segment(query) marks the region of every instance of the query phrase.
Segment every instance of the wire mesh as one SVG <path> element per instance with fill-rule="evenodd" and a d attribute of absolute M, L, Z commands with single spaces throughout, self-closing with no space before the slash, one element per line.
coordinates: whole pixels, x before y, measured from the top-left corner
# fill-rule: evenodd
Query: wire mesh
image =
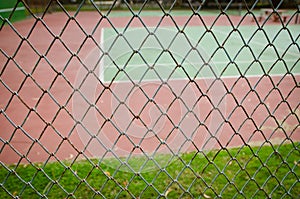
<path fill-rule="evenodd" d="M 31 1 L 17 0 L 10 7 L 0 11 L 9 13 L 7 17 L 0 13 L 1 25 L 0 64 L 0 133 L 1 137 L 0 166 L 1 183 L 0 188 L 1 198 L 158 198 L 294 198 L 300 197 L 299 140 L 299 70 L 300 66 L 299 47 L 299 1 L 156 1 L 57 1 Z M 25 11 L 28 17 L 20 21 L 14 22 L 19 11 Z"/>

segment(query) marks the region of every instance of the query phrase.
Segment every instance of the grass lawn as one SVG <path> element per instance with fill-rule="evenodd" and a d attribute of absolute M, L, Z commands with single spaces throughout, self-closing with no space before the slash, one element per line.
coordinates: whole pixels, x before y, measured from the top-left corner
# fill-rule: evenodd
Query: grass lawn
<path fill-rule="evenodd" d="M 0 188 L 0 198 L 8 198 L 13 195 L 22 198 L 39 198 L 43 196 L 49 198 L 113 198 L 117 197 L 122 198 L 155 198 L 159 197 L 178 198 L 190 198 L 194 197 L 213 198 L 217 197 L 228 198 L 268 198 L 296 198 L 300 196 L 300 142 L 273 146 L 267 144 L 261 147 L 252 147 L 248 146 L 220 151 L 214 150 L 205 153 L 201 152 L 191 152 L 176 156 L 166 155 L 157 155 L 151 158 L 134 157 L 118 160 L 112 158 L 99 161 L 99 159 L 83 160 L 73 162 L 67 161 L 48 163 L 38 163 L 26 165 L 5 165 L 1 163 L 0 170 L 1 183 Z"/>

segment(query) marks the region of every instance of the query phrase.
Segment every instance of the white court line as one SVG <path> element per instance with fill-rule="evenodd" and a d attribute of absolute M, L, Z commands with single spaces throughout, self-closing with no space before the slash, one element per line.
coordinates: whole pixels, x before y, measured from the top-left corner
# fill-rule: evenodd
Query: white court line
<path fill-rule="evenodd" d="M 100 61 L 99 66 L 99 78 L 101 82 L 105 82 L 104 79 L 104 55 Z M 101 47 L 100 54 L 102 49 L 103 52 L 104 50 L 104 28 L 101 29 L 100 38 L 100 49 Z M 101 56 L 102 55 L 98 56 L 101 57 Z"/>
<path fill-rule="evenodd" d="M 226 62 L 227 61 L 212 61 L 210 62 L 205 64 L 219 64 L 225 65 L 230 64 L 230 61 Z M 251 64 L 254 63 L 254 60 L 249 61 L 243 60 L 241 61 L 235 61 L 232 63 L 241 64 L 239 63 L 243 64 L 247 63 Z M 266 63 L 272 63 L 277 61 L 275 60 L 262 60 L 258 62 L 263 64 Z M 145 64 L 135 64 L 133 65 L 129 65 L 125 67 L 143 67 L 147 65 Z M 206 63 L 200 62 L 198 63 L 188 63 L 186 64 L 191 65 L 195 66 L 200 64 L 203 65 Z M 168 66 L 171 64 L 165 63 L 157 63 L 158 66 Z M 286 62 L 295 62 L 298 60 L 287 59 L 289 60 L 283 60 Z M 114 65 L 113 65 L 109 64 L 111 65 L 104 67 L 107 68 L 115 68 Z M 147 64 L 151 66 L 154 64 Z"/>
<path fill-rule="evenodd" d="M 221 79 L 225 79 L 236 78 L 240 76 L 223 76 L 219 78 Z M 282 77 L 284 75 L 286 74 L 272 74 L 274 75 L 270 74 L 272 75 L 269 74 L 269 76 L 274 77 Z M 261 77 L 261 75 L 245 75 L 246 78 L 248 78 Z M 300 73 L 293 73 L 294 76 L 300 76 Z M 203 78 L 206 79 L 212 79 L 210 78 Z"/>
<path fill-rule="evenodd" d="M 213 77 L 215 76 L 207 77 L 199 77 L 193 80 L 197 81 L 198 80 L 215 80 L 216 78 L 219 79 L 233 79 L 241 76 L 236 75 L 238 76 L 229 76 Z M 143 82 L 143 83 L 150 82 L 160 82 L 162 81 L 158 78 L 156 79 L 143 79 L 142 81 L 140 80 L 134 80 L 134 79 L 131 81 L 140 83 Z M 187 78 L 172 78 L 167 81 L 175 81 L 186 80 L 190 80 Z M 130 82 L 129 80 L 114 80 L 113 83 L 125 83 Z M 246 78 L 259 78 L 262 76 L 260 75 L 245 75 Z M 284 75 L 282 74 L 276 74 L 272 75 L 268 75 L 271 77 L 281 77 Z M 293 73 L 294 76 L 299 76 L 300 78 L 300 73 Z M 111 81 L 105 81 L 102 83 L 111 83 Z M 160 78 L 163 79 L 165 81 L 166 78 Z"/>
<path fill-rule="evenodd" d="M 14 10 L 14 8 L 3 8 L 5 9 L 0 9 L 0 13 L 3 12 L 9 12 Z M 25 10 L 25 7 L 17 7 L 16 6 L 15 11 L 24 10 Z"/>

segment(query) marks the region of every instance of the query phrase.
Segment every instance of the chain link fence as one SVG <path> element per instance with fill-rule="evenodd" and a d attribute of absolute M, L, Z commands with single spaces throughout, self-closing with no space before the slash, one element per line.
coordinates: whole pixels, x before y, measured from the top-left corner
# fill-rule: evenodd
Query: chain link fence
<path fill-rule="evenodd" d="M 0 198 L 300 198 L 299 108 L 300 50 L 299 1 L 232 1 L 192 1 L 188 0 L 172 1 L 118 1 L 60 1 L 56 0 L 42 1 L 11 0 L 11 7 L 3 8 L 6 15 L 1 15 L 0 41 L 0 177 Z M 14 14 L 25 11 L 27 18 L 17 22 Z"/>

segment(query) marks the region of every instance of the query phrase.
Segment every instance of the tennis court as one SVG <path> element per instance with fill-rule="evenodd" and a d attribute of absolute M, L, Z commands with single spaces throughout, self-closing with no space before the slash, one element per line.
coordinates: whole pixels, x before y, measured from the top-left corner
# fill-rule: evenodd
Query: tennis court
<path fill-rule="evenodd" d="M 3 132 L 12 132 L 16 134 L 11 141 L 14 148 L 25 153 L 34 161 L 42 161 L 49 156 L 49 151 L 55 152 L 59 158 L 70 158 L 80 149 L 85 150 L 92 156 L 101 156 L 106 153 L 107 148 L 118 148 L 116 154 L 125 155 L 131 152 L 133 143 L 140 145 L 150 153 L 157 150 L 163 152 L 170 151 L 161 145 L 156 133 L 168 140 L 173 151 L 195 150 L 193 143 L 201 149 L 217 148 L 221 145 L 237 146 L 245 142 L 257 142 L 265 136 L 275 140 L 290 132 L 291 137 L 299 139 L 296 115 L 289 112 L 298 113 L 298 92 L 297 87 L 299 76 L 299 25 L 289 24 L 287 29 L 283 29 L 281 24 L 276 23 L 266 24 L 262 30 L 249 18 L 239 25 L 241 18 L 234 15 L 232 22 L 236 29 L 227 24 L 227 19 L 221 18 L 214 24 L 211 23 L 212 16 L 203 16 L 207 26 L 201 25 L 197 16 L 191 20 L 181 12 L 174 18 L 179 26 L 172 26 L 172 20 L 167 18 L 159 23 L 160 15 L 149 16 L 151 12 L 141 18 L 147 27 L 127 16 L 112 17 L 110 22 L 118 28 L 113 28 L 106 20 L 97 25 L 97 13 L 88 12 L 68 22 L 68 18 L 63 12 L 45 16 L 44 23 L 30 19 L 4 27 L 0 34 L 7 39 L 2 42 L 2 80 L 7 86 L 2 89 L 1 107 L 7 115 L 1 114 L 1 128 Z M 2 157 L 9 162 L 16 162 L 20 156 L 10 147 L 5 144 L 3 150 L 12 155 Z M 266 107 L 276 116 L 289 131 L 283 133 L 267 111 Z M 14 28 L 23 36 L 28 38 L 28 42 L 21 40 L 14 32 Z M 121 132 L 127 132 L 130 137 L 123 136 L 123 141 L 116 141 Z M 67 135 L 75 147 L 60 140 Z M 16 129 L 7 118 L 12 118 L 14 124 L 22 125 L 22 129 Z M 13 90 L 21 90 L 17 96 L 11 94 Z M 97 139 L 90 141 L 92 135 L 97 135 Z M 236 132 L 242 132 L 241 137 L 235 136 Z M 32 141 L 39 138 L 41 145 Z M 93 39 L 87 36 L 89 32 L 93 33 Z M 224 121 L 225 117 L 230 120 L 231 125 Z M 54 126 L 48 126 L 46 122 L 51 122 Z M 131 20 L 131 26 L 124 26 Z M 243 105 L 243 109 L 238 108 L 239 103 Z M 258 129 L 265 129 L 263 135 Z M 211 139 L 212 134 L 219 137 Z M 57 39 L 53 35 L 62 35 Z M 81 30 L 77 24 L 83 25 Z M 15 59 L 7 59 L 10 55 Z M 191 138 L 193 142 L 185 142 Z M 48 138 L 53 140 L 50 145 Z M 12 137 L 7 133 L 6 138 Z M 6 105 L 10 99 L 10 106 Z M 62 146 L 57 150 L 60 142 Z M 173 138 L 167 138 L 172 134 Z"/>
<path fill-rule="evenodd" d="M 74 110 L 79 113 L 79 118 L 88 118 L 84 126 L 89 126 L 92 132 L 98 131 L 98 135 L 106 146 L 102 148 L 98 142 L 89 145 L 95 156 L 101 156 L 106 152 L 106 148 L 115 148 L 114 152 L 122 157 L 131 154 L 151 153 L 156 152 L 166 153 L 173 152 L 196 150 L 193 144 L 203 150 L 221 147 L 217 142 L 233 147 L 241 145 L 244 141 L 258 144 L 266 137 L 278 141 L 284 136 L 281 132 L 276 130 L 276 124 L 268 116 L 263 107 L 259 105 L 261 101 L 276 114 L 289 130 L 297 129 L 297 122 L 291 117 L 286 117 L 289 111 L 279 103 L 283 97 L 274 92 L 268 93 L 273 83 L 278 85 L 290 93 L 290 87 L 295 86 L 295 82 L 287 76 L 281 83 L 281 78 L 291 72 L 298 80 L 299 76 L 299 60 L 297 43 L 293 39 L 300 30 L 298 25 L 291 26 L 288 31 L 282 30 L 280 25 L 273 25 L 267 26 L 262 30 L 258 30 L 256 25 L 248 25 L 240 26 L 235 32 L 231 26 L 214 26 L 209 33 L 204 26 L 185 26 L 182 32 L 182 27 L 170 27 L 166 25 L 162 27 L 137 27 L 122 29 L 102 28 L 100 35 L 100 50 L 97 46 L 86 58 L 85 62 L 89 69 L 98 74 L 97 78 L 85 75 L 87 70 L 83 68 L 77 77 L 77 85 L 86 82 L 86 89 L 81 93 L 93 102 L 94 97 L 93 93 L 99 92 L 96 86 L 99 80 L 111 88 L 112 96 L 108 96 L 100 94 L 96 112 L 101 112 L 97 122 L 93 122 L 96 114 L 92 112 L 84 112 L 89 106 L 82 106 L 78 110 L 76 104 L 81 104 L 83 100 L 75 100 Z M 242 139 L 237 137 L 232 140 L 232 127 L 227 126 L 223 117 L 229 117 L 234 127 L 241 131 Z M 86 135 L 86 130 L 78 129 L 79 135 L 84 144 L 88 144 L 90 140 Z M 287 98 L 288 102 L 295 105 L 291 110 L 297 110 L 296 95 Z M 126 132 L 130 139 L 125 138 L 120 142 L 115 142 L 118 138 L 119 132 Z M 242 110 L 236 109 L 236 103 L 242 104 L 250 116 L 244 115 Z M 99 126 L 105 124 L 106 118 L 111 118 L 117 128 L 109 125 Z M 132 144 L 140 145 L 143 150 L 132 151 Z M 168 140 L 167 147 L 159 146 L 162 138 Z M 237 102 L 228 97 L 228 90 L 232 91 Z M 263 134 L 257 132 L 255 124 L 264 129 Z M 216 107 L 223 114 L 216 113 L 212 107 Z M 202 92 L 209 94 L 209 99 L 205 99 Z M 179 131 L 173 129 L 175 125 L 179 123 Z M 292 133 L 291 136 L 298 139 L 298 133 Z M 203 131 L 202 124 L 209 128 Z M 187 142 L 187 138 L 191 138 L 193 142 Z M 250 118 L 256 118 L 253 124 Z M 211 139 L 212 134 L 218 139 Z M 170 131 L 173 137 L 169 139 Z M 255 92 L 249 94 L 253 88 Z"/>
<path fill-rule="evenodd" d="M 295 74 L 299 74 L 300 70 L 297 66 L 299 55 L 298 49 L 296 43 L 291 45 L 291 39 L 290 34 L 295 36 L 300 31 L 299 26 L 290 26 L 289 31 L 281 30 L 281 26 L 266 26 L 263 31 L 258 31 L 256 26 L 248 26 L 240 26 L 237 31 L 233 31 L 232 27 L 228 26 L 216 26 L 211 29 L 213 34 L 206 33 L 203 38 L 197 38 L 197 35 L 203 35 L 206 30 L 204 26 L 196 27 L 198 26 L 185 27 L 184 32 L 180 33 L 175 27 L 149 28 L 133 28 L 127 29 L 125 33 L 120 36 L 121 29 L 116 33 L 115 29 L 104 28 L 101 33 L 102 49 L 110 55 L 104 56 L 100 61 L 100 79 L 105 82 L 109 82 L 116 76 L 115 81 L 124 81 L 130 77 L 135 81 L 187 79 L 215 78 L 238 77 L 242 75 L 246 77 L 255 76 L 262 76 L 263 74 L 276 75 L 284 75 L 287 71 Z M 121 69 L 124 73 L 116 75 Z M 270 42 L 274 45 L 267 46 Z M 220 45 L 225 49 L 219 49 Z M 217 41 L 213 38 L 217 37 Z M 132 53 L 136 50 L 135 54 Z"/>

